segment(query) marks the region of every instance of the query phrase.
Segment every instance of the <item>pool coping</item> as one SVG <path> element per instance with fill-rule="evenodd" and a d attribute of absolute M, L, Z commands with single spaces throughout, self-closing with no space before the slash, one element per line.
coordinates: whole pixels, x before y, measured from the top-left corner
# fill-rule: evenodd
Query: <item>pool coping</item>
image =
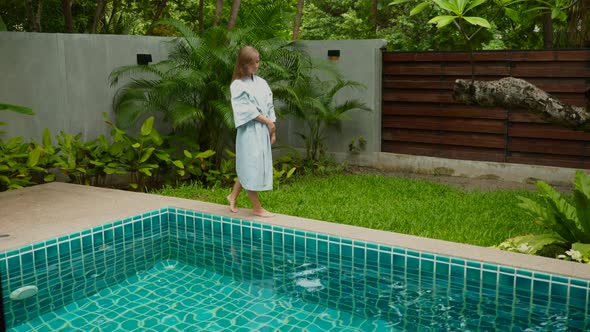
<path fill-rule="evenodd" d="M 252 215 L 248 209 L 242 209 L 237 213 L 230 213 L 228 206 L 193 200 L 119 190 L 56 182 L 0 193 L 0 234 L 9 234 L 9 237 L 0 237 L 0 252 L 21 248 L 26 245 L 88 229 L 104 224 L 161 208 L 174 207 L 274 225 L 358 240 L 483 262 L 582 279 L 590 281 L 590 264 L 583 264 L 498 250 L 494 249 L 396 233 L 278 214 L 271 218 L 261 218 Z"/>

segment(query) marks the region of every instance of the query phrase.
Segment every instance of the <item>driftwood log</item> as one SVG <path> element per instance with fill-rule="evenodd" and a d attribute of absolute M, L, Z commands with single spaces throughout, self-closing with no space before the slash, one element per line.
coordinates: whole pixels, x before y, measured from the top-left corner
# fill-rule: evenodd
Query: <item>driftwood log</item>
<path fill-rule="evenodd" d="M 493 81 L 476 81 L 459 79 L 455 81 L 453 97 L 455 101 L 470 105 L 476 105 L 488 107 L 496 106 L 511 109 L 523 109 L 539 115 L 546 121 L 560 125 L 567 128 L 584 131 L 590 131 L 590 104 L 587 108 L 566 104 L 530 83 L 524 80 L 512 77 L 506 77 L 499 80 Z"/>

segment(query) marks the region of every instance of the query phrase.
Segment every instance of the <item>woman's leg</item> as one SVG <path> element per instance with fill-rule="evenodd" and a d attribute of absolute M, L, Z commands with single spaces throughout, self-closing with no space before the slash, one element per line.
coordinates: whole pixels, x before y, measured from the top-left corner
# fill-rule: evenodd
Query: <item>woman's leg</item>
<path fill-rule="evenodd" d="M 234 185 L 231 193 L 226 197 L 229 203 L 230 207 L 230 211 L 234 213 L 238 212 L 238 209 L 236 204 L 237 200 L 238 197 L 242 189 L 242 186 L 238 179 L 237 179 Z"/>
<path fill-rule="evenodd" d="M 246 191 L 251 202 L 253 207 L 253 214 L 257 216 L 264 217 L 272 217 L 275 215 L 262 208 L 258 195 L 258 192 L 254 191 L 246 190 Z"/>

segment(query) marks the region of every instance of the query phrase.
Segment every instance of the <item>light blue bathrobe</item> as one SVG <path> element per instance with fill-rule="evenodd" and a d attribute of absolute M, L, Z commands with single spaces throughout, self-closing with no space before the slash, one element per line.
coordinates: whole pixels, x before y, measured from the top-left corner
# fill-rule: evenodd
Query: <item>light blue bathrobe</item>
<path fill-rule="evenodd" d="M 276 118 L 274 109 L 272 92 L 266 81 L 254 74 L 253 79 L 234 80 L 230 86 L 232 107 L 235 125 L 237 129 L 236 144 L 236 170 L 239 180 L 244 188 L 251 191 L 262 191 L 273 190 L 273 176 L 272 153 L 268 126 L 254 119 L 261 114 L 275 122 Z"/>

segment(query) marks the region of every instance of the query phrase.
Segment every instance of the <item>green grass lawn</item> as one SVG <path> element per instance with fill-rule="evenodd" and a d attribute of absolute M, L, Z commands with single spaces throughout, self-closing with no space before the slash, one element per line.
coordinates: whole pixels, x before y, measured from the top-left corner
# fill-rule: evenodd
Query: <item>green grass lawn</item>
<path fill-rule="evenodd" d="M 340 174 L 321 177 L 315 176 L 301 176 L 291 183 L 282 185 L 272 191 L 261 193 L 261 200 L 265 208 L 272 212 L 339 223 L 482 246 L 496 245 L 512 236 L 542 232 L 541 228 L 533 223 L 531 218 L 517 205 L 519 195 L 534 198 L 537 194 L 527 191 L 466 192 L 453 187 L 427 181 L 371 175 L 359 175 Z M 225 197 L 230 193 L 231 188 L 206 188 L 196 185 L 187 185 L 177 188 L 166 188 L 155 193 L 163 195 L 193 199 L 222 204 L 227 204 Z M 238 206 L 242 208 L 252 208 L 244 191 L 239 197 Z"/>

